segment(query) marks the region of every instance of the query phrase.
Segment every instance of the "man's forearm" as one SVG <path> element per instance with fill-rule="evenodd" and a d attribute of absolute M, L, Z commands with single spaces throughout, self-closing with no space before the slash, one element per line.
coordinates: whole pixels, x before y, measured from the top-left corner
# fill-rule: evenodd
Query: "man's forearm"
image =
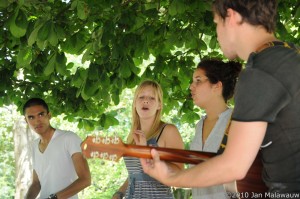
<path fill-rule="evenodd" d="M 87 178 L 81 179 L 79 178 L 71 184 L 69 186 L 62 190 L 56 193 L 52 193 L 55 194 L 56 194 L 58 199 L 63 198 L 68 198 L 76 194 L 81 191 L 85 188 L 89 186 L 91 183 L 91 179 Z"/>

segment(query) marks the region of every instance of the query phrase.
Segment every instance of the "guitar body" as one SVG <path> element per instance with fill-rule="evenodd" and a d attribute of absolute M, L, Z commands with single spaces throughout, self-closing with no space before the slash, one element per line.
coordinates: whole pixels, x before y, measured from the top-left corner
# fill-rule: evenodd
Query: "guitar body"
<path fill-rule="evenodd" d="M 173 162 L 176 162 L 192 164 L 197 164 L 215 156 L 215 153 L 202 152 L 198 151 L 167 148 L 148 146 L 131 145 L 125 144 L 122 141 L 119 137 L 109 137 L 89 136 L 82 142 L 81 146 L 83 155 L 87 158 L 98 158 L 105 159 L 113 161 L 118 161 L 121 157 L 126 156 L 151 159 L 152 157 L 150 151 L 154 148 L 158 151 L 161 160 Z M 262 199 L 265 198 L 265 194 L 268 190 L 261 177 L 262 165 L 260 158 L 260 152 L 256 158 L 248 172 L 245 178 L 234 183 L 228 183 L 231 185 L 224 185 L 225 189 L 229 192 L 232 198 L 252 198 L 254 197 Z"/>
<path fill-rule="evenodd" d="M 249 194 L 249 198 L 253 197 L 260 198 L 269 198 L 265 196 L 268 191 L 268 189 L 264 183 L 262 179 L 262 167 L 261 156 L 260 152 L 259 152 L 255 160 L 249 170 L 245 178 L 242 180 L 237 181 L 237 187 L 238 193 L 243 194 L 244 198 L 248 197 L 244 194 Z"/>

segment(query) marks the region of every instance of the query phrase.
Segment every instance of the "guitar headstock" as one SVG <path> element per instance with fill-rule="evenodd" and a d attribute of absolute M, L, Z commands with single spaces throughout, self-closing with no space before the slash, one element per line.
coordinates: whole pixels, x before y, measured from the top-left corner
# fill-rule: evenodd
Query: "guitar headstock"
<path fill-rule="evenodd" d="M 114 161 L 119 161 L 119 159 L 123 156 L 124 152 L 126 149 L 125 145 L 119 137 L 117 136 L 108 137 L 108 136 L 103 137 L 99 136 L 87 136 L 85 140 L 81 143 L 81 147 L 83 155 L 87 158 L 97 158 L 109 160 Z"/>

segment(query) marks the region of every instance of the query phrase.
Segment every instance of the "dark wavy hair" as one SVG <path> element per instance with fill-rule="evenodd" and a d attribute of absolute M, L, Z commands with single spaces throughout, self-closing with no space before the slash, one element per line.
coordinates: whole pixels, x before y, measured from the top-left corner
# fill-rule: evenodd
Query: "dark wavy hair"
<path fill-rule="evenodd" d="M 49 112 L 49 108 L 47 104 L 43 99 L 39 98 L 33 98 L 29 99 L 24 105 L 23 108 L 23 115 L 25 115 L 25 113 L 26 109 L 33 106 L 40 105 L 44 107 L 46 110 L 48 114 Z"/>
<path fill-rule="evenodd" d="M 210 83 L 215 84 L 220 81 L 221 83 L 222 81 L 223 88 L 222 95 L 225 101 L 226 102 L 233 97 L 234 92 L 236 83 L 238 79 L 239 73 L 241 72 L 242 68 L 242 64 L 238 62 L 232 61 L 224 62 L 220 60 L 216 59 L 205 59 L 200 62 L 197 66 L 198 69 L 202 69 L 205 73 L 206 77 L 207 76 Z"/>
<path fill-rule="evenodd" d="M 227 16 L 227 9 L 231 8 L 232 9 L 238 12 L 242 17 L 242 23 L 245 22 L 255 26 L 260 25 L 264 27 L 267 31 L 267 32 L 271 33 L 275 32 L 276 22 L 277 4 L 276 0 L 216 0 L 213 2 L 213 6 L 212 8 L 214 12 L 218 15 L 219 15 L 224 21 Z"/>

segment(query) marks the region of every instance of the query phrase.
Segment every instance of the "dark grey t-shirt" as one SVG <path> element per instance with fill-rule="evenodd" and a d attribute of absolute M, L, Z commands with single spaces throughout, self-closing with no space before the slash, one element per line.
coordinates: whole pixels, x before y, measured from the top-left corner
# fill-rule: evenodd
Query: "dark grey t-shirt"
<path fill-rule="evenodd" d="M 237 86 L 235 96 L 235 106 L 232 117 L 233 120 L 246 122 L 257 121 L 264 121 L 268 122 L 267 131 L 262 146 L 262 159 L 264 167 L 263 172 L 263 179 L 269 187 L 271 191 L 284 193 L 287 192 L 300 192 L 300 53 L 299 49 L 293 48 L 286 43 L 279 44 L 265 49 L 259 53 L 252 53 L 249 58 L 245 69 L 241 74 Z M 280 186 L 276 186 L 279 182 Z"/>

